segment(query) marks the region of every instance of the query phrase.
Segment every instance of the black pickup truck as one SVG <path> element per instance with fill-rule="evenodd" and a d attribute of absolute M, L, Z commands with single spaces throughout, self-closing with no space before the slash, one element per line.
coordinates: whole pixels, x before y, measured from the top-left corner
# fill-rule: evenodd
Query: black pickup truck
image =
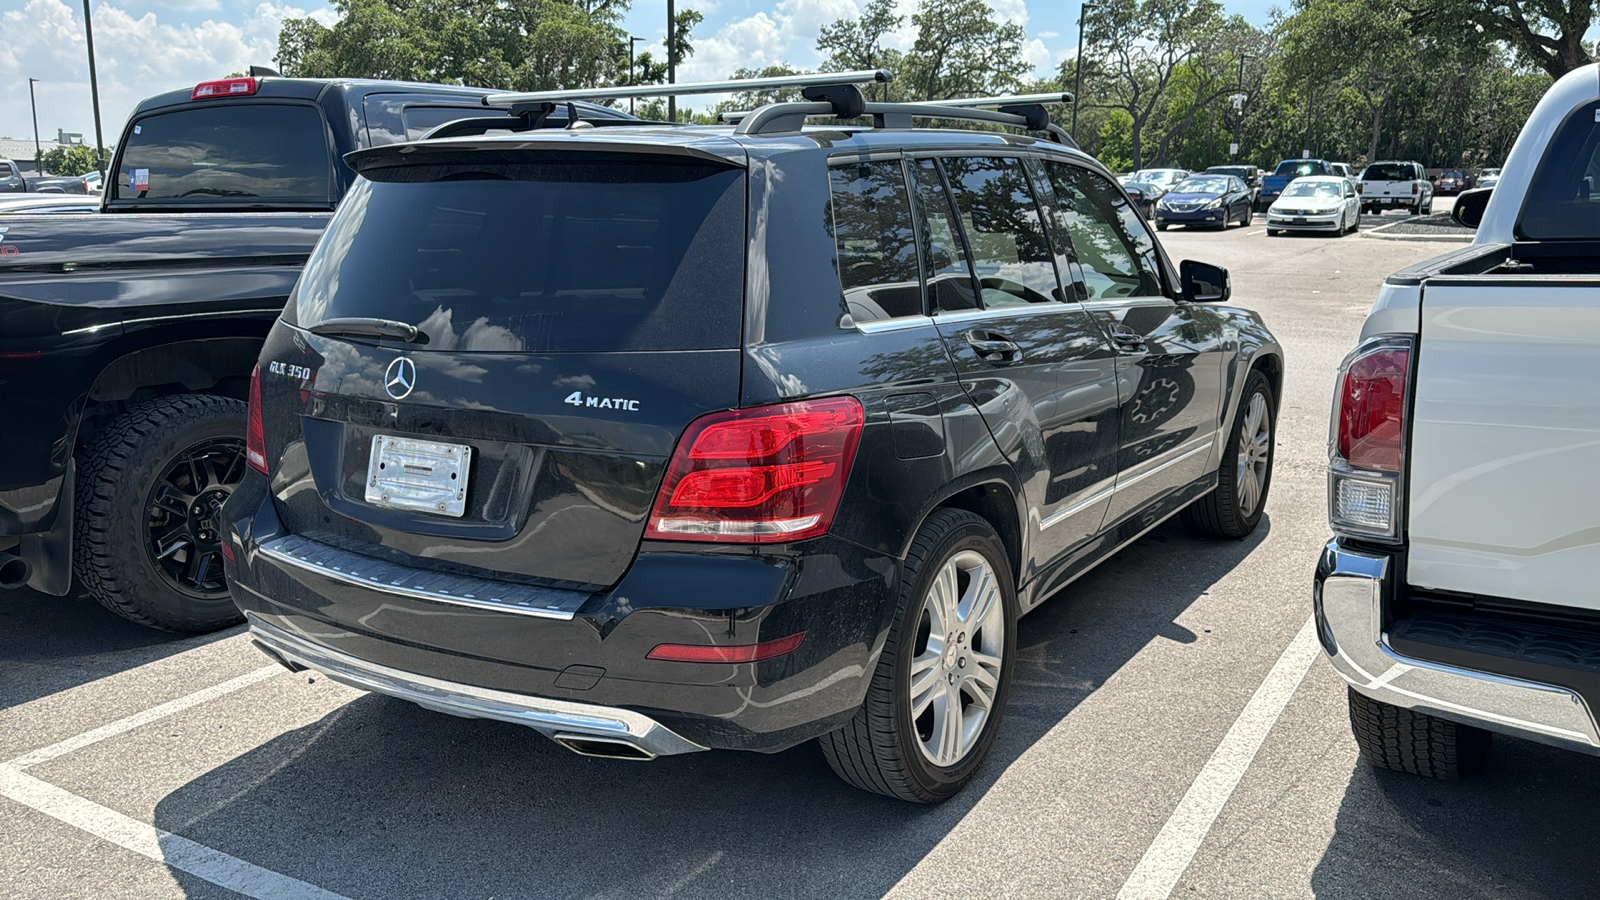
<path fill-rule="evenodd" d="M 417 139 L 446 123 L 506 113 L 482 105 L 489 91 L 455 86 L 360 80 L 266 78 L 231 78 L 159 95 L 137 105 L 109 167 L 101 214 L 70 217 L 10 215 L 0 225 L 0 587 L 30 587 L 46 594 L 65 595 L 76 573 L 80 587 L 119 615 L 150 626 L 197 633 L 237 620 L 224 577 L 215 515 L 245 469 L 245 396 L 261 344 L 333 210 L 357 177 L 342 159 L 350 151 Z M 630 118 L 614 110 L 583 104 L 578 118 Z M 576 109 L 545 110 L 553 124 Z"/>

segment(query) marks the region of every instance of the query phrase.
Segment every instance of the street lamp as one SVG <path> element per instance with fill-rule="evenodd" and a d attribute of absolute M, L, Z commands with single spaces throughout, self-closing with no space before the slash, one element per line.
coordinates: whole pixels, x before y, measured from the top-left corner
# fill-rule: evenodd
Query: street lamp
<path fill-rule="evenodd" d="M 1256 57 L 1245 54 L 1240 54 L 1238 91 L 1232 98 L 1236 116 L 1234 139 L 1230 154 L 1230 161 L 1236 164 L 1240 150 L 1243 109 L 1244 102 L 1248 99 L 1244 91 L 1244 73 L 1246 61 Z"/>
<path fill-rule="evenodd" d="M 35 142 L 35 174 L 42 174 L 42 156 L 37 121 L 37 110 L 34 95 L 34 85 L 39 79 L 28 77 L 30 96 L 30 105 L 32 112 L 33 129 Z"/>
<path fill-rule="evenodd" d="M 636 86 L 635 71 L 635 47 L 638 42 L 647 41 L 647 38 L 635 37 L 630 36 L 629 41 L 629 73 L 628 82 L 629 86 Z M 630 114 L 635 113 L 635 98 L 629 97 L 630 110 Z"/>
<path fill-rule="evenodd" d="M 1088 10 L 1094 8 L 1095 4 L 1084 2 L 1080 7 L 1080 13 L 1078 21 L 1079 31 L 1077 56 L 1075 62 L 1075 79 L 1071 133 L 1072 138 L 1076 142 L 1076 129 L 1078 118 L 1078 111 L 1081 104 L 1081 74 L 1083 59 L 1084 22 Z"/>
<path fill-rule="evenodd" d="M 104 178 L 105 170 L 104 153 L 102 131 L 92 31 L 92 21 L 90 11 L 90 0 L 83 0 L 89 67 L 96 138 L 96 168 Z"/>

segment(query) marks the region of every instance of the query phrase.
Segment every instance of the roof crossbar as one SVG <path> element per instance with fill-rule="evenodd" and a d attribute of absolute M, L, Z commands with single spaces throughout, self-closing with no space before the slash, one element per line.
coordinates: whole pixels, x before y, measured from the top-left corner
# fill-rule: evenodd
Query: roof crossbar
<path fill-rule="evenodd" d="M 863 103 L 860 114 L 873 116 L 875 128 L 909 128 L 916 117 L 992 123 L 1047 133 L 1056 142 L 1075 147 L 1076 143 L 1064 130 L 1050 122 L 1045 105 L 1071 102 L 1071 94 L 1036 94 L 1008 97 L 992 97 L 921 103 Z M 729 111 L 718 116 L 721 121 L 736 123 L 735 133 L 743 135 L 771 134 L 798 130 L 807 118 L 828 116 L 848 119 L 836 105 L 820 102 L 770 104 L 751 111 Z"/>
<path fill-rule="evenodd" d="M 596 88 L 526 92 L 510 92 L 490 94 L 481 99 L 485 107 L 551 101 L 623 99 L 729 93 L 800 88 L 822 88 L 836 86 L 889 83 L 893 77 L 886 69 L 877 69 L 834 73 L 820 73 L 678 84 L 622 85 Z"/>

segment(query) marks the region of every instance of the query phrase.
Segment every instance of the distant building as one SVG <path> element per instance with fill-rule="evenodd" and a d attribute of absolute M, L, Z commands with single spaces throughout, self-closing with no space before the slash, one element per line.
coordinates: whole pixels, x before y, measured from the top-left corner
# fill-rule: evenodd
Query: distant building
<path fill-rule="evenodd" d="M 13 160 L 24 173 L 34 173 L 35 145 L 32 138 L 20 139 L 0 136 L 0 158 Z M 41 155 L 59 147 L 83 144 L 82 135 L 62 132 L 57 137 L 76 138 L 76 141 L 70 143 L 56 140 L 41 140 L 38 146 Z"/>

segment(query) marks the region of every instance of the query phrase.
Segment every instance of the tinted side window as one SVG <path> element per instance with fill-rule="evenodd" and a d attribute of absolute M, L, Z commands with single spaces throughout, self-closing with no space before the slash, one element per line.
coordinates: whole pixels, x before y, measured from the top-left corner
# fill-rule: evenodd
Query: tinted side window
<path fill-rule="evenodd" d="M 500 111 L 483 107 L 406 106 L 402 114 L 408 142 L 418 140 L 440 125 L 461 119 L 490 116 Z"/>
<path fill-rule="evenodd" d="M 1055 197 L 1054 217 L 1058 231 L 1070 236 L 1077 261 L 1082 269 L 1090 300 L 1162 295 L 1160 268 L 1154 240 L 1138 214 L 1106 179 L 1085 169 L 1063 163 L 1046 162 L 1045 166 Z"/>
<path fill-rule="evenodd" d="M 927 286 L 931 308 L 937 311 L 954 311 L 978 308 L 976 293 L 961 234 L 959 221 L 953 209 L 937 164 L 930 158 L 915 161 L 913 171 L 923 224 L 923 256 Z"/>
<path fill-rule="evenodd" d="M 895 159 L 834 166 L 830 171 L 832 202 L 831 228 L 836 244 L 838 266 L 845 306 L 855 323 L 924 314 L 911 209 L 901 162 Z"/>
<path fill-rule="evenodd" d="M 331 158 L 321 111 L 311 106 L 251 103 L 198 108 L 142 117 L 131 128 L 117 171 L 106 188 L 117 201 L 182 200 L 198 202 L 254 198 L 322 204 L 330 202 Z"/>
<path fill-rule="evenodd" d="M 1556 130 L 1532 179 L 1516 225 L 1516 237 L 1531 240 L 1594 239 L 1600 236 L 1600 102 L 1593 102 L 1573 112 Z"/>
<path fill-rule="evenodd" d="M 983 308 L 1013 307 L 1056 300 L 1060 295 L 1056 272 L 1038 209 L 1020 160 L 988 157 L 955 157 L 942 160 L 979 280 Z"/>

